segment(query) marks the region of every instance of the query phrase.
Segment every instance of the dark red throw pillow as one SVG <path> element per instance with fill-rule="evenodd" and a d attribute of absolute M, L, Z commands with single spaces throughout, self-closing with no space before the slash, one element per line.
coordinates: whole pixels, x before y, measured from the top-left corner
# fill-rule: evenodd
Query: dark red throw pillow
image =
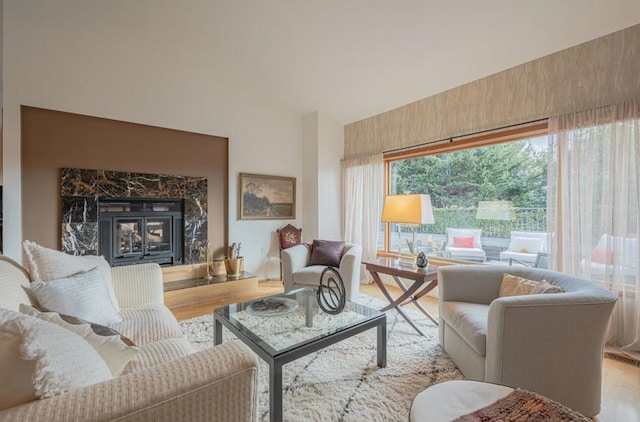
<path fill-rule="evenodd" d="M 321 265 L 335 267 L 339 267 L 344 248 L 345 241 L 312 240 L 314 241 L 312 246 L 310 260 L 308 265 Z"/>

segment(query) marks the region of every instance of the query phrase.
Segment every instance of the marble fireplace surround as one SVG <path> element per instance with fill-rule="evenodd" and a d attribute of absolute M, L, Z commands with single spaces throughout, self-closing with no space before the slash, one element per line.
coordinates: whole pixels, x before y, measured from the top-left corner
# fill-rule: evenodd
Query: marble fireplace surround
<path fill-rule="evenodd" d="M 184 201 L 184 264 L 202 263 L 204 259 L 202 253 L 207 243 L 207 178 L 182 176 L 124 172 L 101 170 L 63 168 L 61 172 L 61 196 L 62 250 L 73 255 L 98 255 L 98 236 L 99 230 L 98 201 L 102 198 L 127 198 L 180 199 Z"/>

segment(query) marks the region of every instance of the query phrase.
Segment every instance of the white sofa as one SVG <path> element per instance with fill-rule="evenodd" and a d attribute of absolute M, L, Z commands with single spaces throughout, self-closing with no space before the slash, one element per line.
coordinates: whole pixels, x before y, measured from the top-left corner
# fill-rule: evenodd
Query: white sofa
<path fill-rule="evenodd" d="M 587 280 L 548 270 L 521 267 L 506 267 L 502 265 L 461 265 L 438 268 L 440 345 L 467 378 L 521 388 L 541 394 L 559 402 L 589 417 L 600 412 L 603 347 L 610 316 L 617 297 L 611 292 Z M 504 272 L 531 280 L 545 280 L 564 289 L 564 293 L 498 297 Z"/>
<path fill-rule="evenodd" d="M 447 238 L 447 244 L 445 251 L 451 259 L 458 260 L 472 261 L 485 262 L 487 259 L 485 251 L 482 249 L 481 238 L 481 229 L 464 229 L 446 228 Z M 462 238 L 466 238 L 473 237 L 473 248 L 455 246 L 455 237 Z"/>
<path fill-rule="evenodd" d="M 512 231 L 510 235 L 510 243 L 506 251 L 500 252 L 500 261 L 506 261 L 515 260 L 530 266 L 534 265 L 538 253 L 548 253 L 548 234 L 544 232 L 518 231 Z"/>
<path fill-rule="evenodd" d="M 318 286 L 320 277 L 326 266 L 320 265 L 314 265 L 308 266 L 311 255 L 311 250 L 308 246 L 303 244 L 282 250 L 283 274 L 283 279 L 284 287 L 286 292 L 303 287 Z M 353 301 L 357 298 L 359 290 L 362 249 L 359 245 L 345 243 L 345 244 L 338 271 L 344 282 L 347 300 Z"/>
<path fill-rule="evenodd" d="M 257 417 L 257 396 L 258 370 L 256 357 L 245 346 L 235 343 L 228 343 L 198 352 L 183 336 L 175 318 L 163 303 L 163 286 L 161 269 L 156 263 L 112 268 L 113 285 L 121 310 L 122 321 L 112 327 L 130 339 L 139 347 L 140 351 L 125 367 L 123 374 L 107 381 L 50 398 L 38 400 L 0 411 L 0 420 L 7 421 L 42 420 L 53 421 L 167 420 L 178 421 L 213 420 L 222 416 L 225 420 L 242 421 L 255 421 Z M 10 259 L 0 256 L 0 308 L 18 311 L 20 303 L 32 304 L 24 288 L 31 282 L 27 271 Z"/>

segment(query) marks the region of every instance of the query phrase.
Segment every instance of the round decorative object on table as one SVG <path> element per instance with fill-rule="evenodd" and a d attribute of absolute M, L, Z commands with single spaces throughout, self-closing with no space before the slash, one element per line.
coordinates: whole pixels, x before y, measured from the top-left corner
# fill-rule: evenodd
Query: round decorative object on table
<path fill-rule="evenodd" d="M 320 281 L 316 296 L 319 307 L 325 312 L 329 314 L 337 314 L 343 311 L 346 301 L 346 292 L 344 283 L 338 271 L 332 267 L 328 267 L 321 273 Z"/>
<path fill-rule="evenodd" d="M 419 252 L 416 258 L 416 266 L 420 268 L 426 268 L 429 264 L 429 260 L 425 253 L 422 251 L 420 252 Z"/>
<path fill-rule="evenodd" d="M 298 307 L 298 303 L 295 299 L 280 297 L 266 297 L 268 298 L 259 299 L 251 303 L 246 310 L 248 314 L 264 317 L 279 316 L 294 312 Z"/>

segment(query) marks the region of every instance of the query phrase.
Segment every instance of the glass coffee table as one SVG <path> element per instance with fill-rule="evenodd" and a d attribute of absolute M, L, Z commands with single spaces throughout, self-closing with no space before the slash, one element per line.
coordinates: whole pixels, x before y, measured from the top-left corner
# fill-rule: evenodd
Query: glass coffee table
<path fill-rule="evenodd" d="M 377 366 L 386 367 L 386 314 L 380 311 L 347 301 L 344 310 L 336 315 L 328 314 L 319 309 L 316 300 L 316 290 L 312 288 L 306 288 L 242 303 L 233 304 L 214 310 L 214 341 L 216 345 L 222 344 L 222 329 L 223 325 L 269 364 L 270 421 L 282 421 L 282 366 L 287 363 L 369 329 L 377 328 Z"/>

